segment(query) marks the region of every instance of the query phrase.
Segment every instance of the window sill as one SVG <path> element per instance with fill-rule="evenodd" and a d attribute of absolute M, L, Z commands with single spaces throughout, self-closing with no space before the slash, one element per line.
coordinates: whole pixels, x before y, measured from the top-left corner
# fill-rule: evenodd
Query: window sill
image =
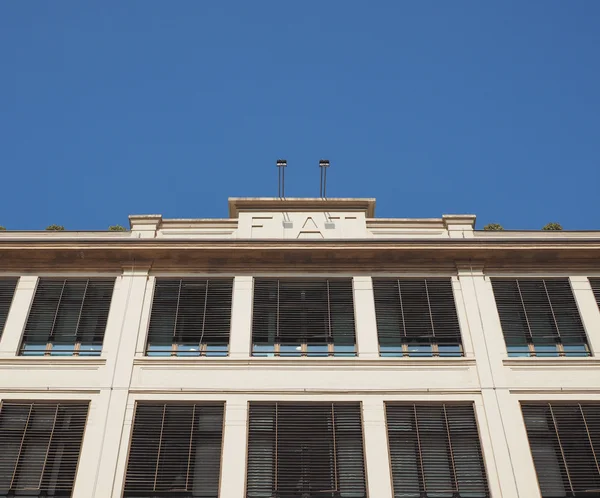
<path fill-rule="evenodd" d="M 553 358 L 529 357 L 524 357 L 522 358 L 510 358 L 502 360 L 504 366 L 511 367 L 538 367 L 563 366 L 587 368 L 596 366 L 600 367 L 600 358 L 592 357 L 557 357 Z"/>
<path fill-rule="evenodd" d="M 204 357 L 200 358 L 170 357 L 139 357 L 134 359 L 134 365 L 145 367 L 150 366 L 158 366 L 173 367 L 173 366 L 205 368 L 218 367 L 222 368 L 249 367 L 260 367 L 269 366 L 274 368 L 290 366 L 304 366 L 312 368 L 319 366 L 352 367 L 377 367 L 382 368 L 419 366 L 428 368 L 456 366 L 462 367 L 475 365 L 475 359 L 462 357 L 446 358 L 435 357 L 415 358 L 406 357 L 400 358 L 328 357 L 258 357 L 236 358 L 229 357 L 213 358 Z"/>
<path fill-rule="evenodd" d="M 68 357 L 46 356 L 18 356 L 10 357 L 0 358 L 0 368 L 15 368 L 38 369 L 46 369 L 49 367 L 61 367 L 65 369 L 75 369 L 80 370 L 84 369 L 91 370 L 95 370 L 106 365 L 106 359 L 98 357 L 76 357 L 72 356 Z"/>

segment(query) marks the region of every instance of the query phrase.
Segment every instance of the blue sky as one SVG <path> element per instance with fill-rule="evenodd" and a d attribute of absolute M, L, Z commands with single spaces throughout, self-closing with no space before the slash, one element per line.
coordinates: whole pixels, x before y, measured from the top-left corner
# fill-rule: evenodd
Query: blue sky
<path fill-rule="evenodd" d="M 379 217 L 438 217 L 445 213 L 476 213 L 479 228 L 492 221 L 513 229 L 536 229 L 550 221 L 559 221 L 567 229 L 600 229 L 600 1 L 557 1 L 325 1 L 71 1 L 56 2 L 0 2 L 0 160 L 2 176 L 0 223 L 10 229 L 40 229 L 55 222 L 69 229 L 103 229 L 116 222 L 127 226 L 127 214 L 161 213 L 166 217 L 227 217 L 227 196 L 274 196 L 277 191 L 276 158 L 287 158 L 287 196 L 318 196 L 320 158 L 331 159 L 328 196 L 376 197 Z"/>

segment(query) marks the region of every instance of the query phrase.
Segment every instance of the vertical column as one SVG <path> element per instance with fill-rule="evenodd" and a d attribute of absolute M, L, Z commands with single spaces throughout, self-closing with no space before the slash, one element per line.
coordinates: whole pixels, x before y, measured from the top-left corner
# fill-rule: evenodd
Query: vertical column
<path fill-rule="evenodd" d="M 37 285 L 38 277 L 34 276 L 21 276 L 17 284 L 8 317 L 7 318 L 0 343 L 0 357 L 13 357 L 18 354 L 18 350 L 29 312 L 35 293 Z"/>
<path fill-rule="evenodd" d="M 223 441 L 223 450 L 221 476 L 220 490 L 220 496 L 225 497 L 240 497 L 244 496 L 246 470 L 247 440 L 248 404 L 245 399 L 234 399 L 226 402 L 225 413 L 225 419 Z"/>
<path fill-rule="evenodd" d="M 503 497 L 520 497 L 516 486 L 513 468 L 514 464 L 507 442 L 506 431 L 511 430 L 515 421 L 505 417 L 501 411 L 497 395 L 499 390 L 505 390 L 502 360 L 506 355 L 504 341 L 490 281 L 485 277 L 482 266 L 470 265 L 464 267 L 458 266 L 458 277 L 461 285 L 462 299 L 470 333 L 478 372 L 485 416 L 491 445 L 486 454 L 486 464 L 492 488 L 498 485 Z"/>
<path fill-rule="evenodd" d="M 365 454 L 368 488 L 368 495 L 371 497 L 382 498 L 392 498 L 392 488 L 390 470 L 391 469 L 389 457 L 384 404 L 380 398 L 373 399 L 367 398 L 362 401 Z"/>
<path fill-rule="evenodd" d="M 75 498 L 88 498 L 94 495 L 94 489 L 100 462 L 100 450 L 105 436 L 104 429 L 106 421 L 110 390 L 104 389 L 98 394 L 93 395 L 89 406 L 82 447 L 77 470 L 72 497 Z M 109 493 L 103 496 L 111 496 Z"/>
<path fill-rule="evenodd" d="M 250 355 L 252 327 L 253 287 L 254 279 L 250 276 L 238 276 L 234 278 L 231 320 L 230 347 L 230 357 L 235 358 L 248 358 Z"/>
<path fill-rule="evenodd" d="M 587 335 L 591 352 L 596 356 L 600 355 L 600 311 L 597 304 L 588 278 L 584 276 L 571 276 L 570 280 L 574 295 Z"/>
<path fill-rule="evenodd" d="M 149 268 L 137 268 L 133 267 L 124 270 L 118 289 L 113 298 L 122 303 L 123 311 L 117 333 L 113 334 L 113 343 L 110 348 L 110 354 L 107 359 L 107 363 L 110 367 L 111 376 L 104 429 L 104 437 L 100 446 L 99 465 L 95 483 L 93 498 L 102 498 L 110 496 L 116 479 L 125 471 L 123 458 L 119 458 L 122 452 L 127 452 L 127 446 L 122 446 L 121 442 L 125 424 L 130 385 L 132 384 L 134 355 L 143 313 Z"/>
<path fill-rule="evenodd" d="M 511 421 L 511 423 L 506 423 L 504 428 L 508 445 L 513 462 L 513 467 L 514 477 L 518 491 L 517 498 L 540 498 L 540 492 L 530 447 L 519 400 L 515 394 L 511 394 L 509 390 L 504 389 L 497 392 L 497 399 L 499 403 L 500 412 L 505 421 Z M 504 496 L 514 496 L 505 494 Z"/>
<path fill-rule="evenodd" d="M 353 292 L 355 311 L 356 337 L 358 348 L 358 355 L 362 358 L 379 358 L 379 350 L 375 307 L 372 278 L 369 276 L 357 276 L 353 278 Z"/>

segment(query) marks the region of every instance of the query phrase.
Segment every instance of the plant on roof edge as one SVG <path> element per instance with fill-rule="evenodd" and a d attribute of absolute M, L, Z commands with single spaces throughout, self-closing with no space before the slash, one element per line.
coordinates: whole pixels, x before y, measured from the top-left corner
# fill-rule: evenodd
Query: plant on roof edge
<path fill-rule="evenodd" d="M 4 226 L 0 226 L 0 231 L 6 231 L 6 228 Z"/>
<path fill-rule="evenodd" d="M 46 226 L 46 230 L 51 231 L 63 231 L 65 230 L 64 226 L 58 225 L 54 225 L 54 224 L 53 225 L 49 225 L 47 228 Z"/>
<path fill-rule="evenodd" d="M 108 230 L 111 231 L 115 231 L 120 232 L 127 231 L 126 228 L 120 225 L 111 225 L 113 226 L 109 226 Z"/>
<path fill-rule="evenodd" d="M 552 223 L 549 223 L 542 228 L 542 230 L 549 231 L 558 231 L 563 230 L 562 226 L 558 223 L 554 222 L 550 222 Z"/>
<path fill-rule="evenodd" d="M 484 226 L 483 230 L 488 231 L 502 231 L 505 229 L 499 224 L 495 223 L 491 223 Z"/>

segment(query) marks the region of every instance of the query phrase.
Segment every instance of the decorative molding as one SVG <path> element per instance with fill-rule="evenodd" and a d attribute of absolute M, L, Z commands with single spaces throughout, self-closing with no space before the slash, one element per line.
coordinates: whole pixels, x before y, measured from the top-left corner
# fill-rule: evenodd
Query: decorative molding
<path fill-rule="evenodd" d="M 572 368 L 580 369 L 595 368 L 600 368 L 600 359 L 591 357 L 574 358 L 564 357 L 559 357 L 557 358 L 517 358 L 503 359 L 503 365 L 512 368 L 516 367 L 520 369 L 548 369 L 549 367 Z"/>
<path fill-rule="evenodd" d="M 198 357 L 194 358 L 176 357 L 140 357 L 134 359 L 134 365 L 143 369 L 171 369 L 175 368 L 186 369 L 219 369 L 234 370 L 254 368 L 260 369 L 265 368 L 276 370 L 297 369 L 301 368 L 312 369 L 332 369 L 337 370 L 344 367 L 349 367 L 361 370 L 383 370 L 388 371 L 409 369 L 413 371 L 436 369 L 467 369 L 475 366 L 476 362 L 474 358 L 459 357 L 455 358 L 321 358 L 266 358 L 260 357 L 242 358 L 216 358 Z"/>
<path fill-rule="evenodd" d="M 15 356 L 17 357 L 0 358 L 0 369 L 15 369 L 42 370 L 55 369 L 55 371 L 68 370 L 96 370 L 106 365 L 106 358 L 100 358 L 66 357 L 61 358 L 49 356 L 39 357 L 33 357 Z"/>

